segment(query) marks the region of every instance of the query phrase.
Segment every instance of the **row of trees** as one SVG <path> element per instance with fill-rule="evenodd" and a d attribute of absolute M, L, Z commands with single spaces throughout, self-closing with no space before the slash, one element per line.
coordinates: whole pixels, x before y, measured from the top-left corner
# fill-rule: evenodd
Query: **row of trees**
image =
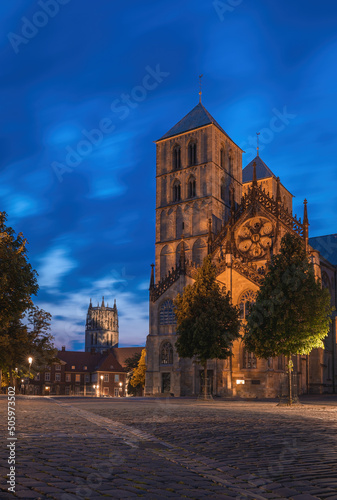
<path fill-rule="evenodd" d="M 44 365 L 50 363 L 54 358 L 56 351 L 53 344 L 53 338 L 50 333 L 50 327 L 51 315 L 33 304 L 32 296 L 38 293 L 37 273 L 27 261 L 27 242 L 20 232 L 17 236 L 11 227 L 6 226 L 6 216 L 5 212 L 0 212 L 0 369 L 2 373 L 2 385 L 15 385 L 17 378 L 28 376 L 29 370 L 28 356 L 33 358 L 33 368 L 32 373 Z"/>
<path fill-rule="evenodd" d="M 290 356 L 298 354 L 309 354 L 313 348 L 323 347 L 323 340 L 329 332 L 332 311 L 330 294 L 327 289 L 322 289 L 320 281 L 316 279 L 313 265 L 306 252 L 302 240 L 296 236 L 287 233 L 282 239 L 280 253 L 274 256 L 256 298 L 256 302 L 251 307 L 244 329 L 243 341 L 246 349 L 261 358 L 267 358 L 285 355 L 288 359 L 289 404 L 292 404 L 291 383 L 292 362 Z M 204 377 L 205 399 L 207 396 L 207 359 L 225 359 L 231 356 L 233 342 L 241 337 L 241 326 L 238 307 L 232 305 L 230 293 L 220 289 L 220 285 L 216 280 L 216 270 L 209 257 L 207 257 L 197 275 L 195 283 L 186 287 L 182 295 L 178 295 L 175 301 L 178 337 L 176 347 L 179 357 L 192 358 L 204 366 Z"/>

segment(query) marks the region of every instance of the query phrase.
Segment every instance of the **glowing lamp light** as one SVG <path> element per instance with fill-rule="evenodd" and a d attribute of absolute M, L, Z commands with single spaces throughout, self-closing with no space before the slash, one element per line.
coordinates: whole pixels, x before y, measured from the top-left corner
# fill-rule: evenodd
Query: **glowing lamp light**
<path fill-rule="evenodd" d="M 236 382 L 237 385 L 244 385 L 245 384 L 245 380 L 241 379 L 237 379 Z"/>

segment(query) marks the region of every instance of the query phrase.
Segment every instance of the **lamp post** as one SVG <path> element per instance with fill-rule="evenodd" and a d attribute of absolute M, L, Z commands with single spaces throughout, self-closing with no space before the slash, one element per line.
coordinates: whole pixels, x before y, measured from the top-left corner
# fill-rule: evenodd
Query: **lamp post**
<path fill-rule="evenodd" d="M 28 357 L 29 366 L 29 370 L 28 385 L 28 395 L 30 391 L 30 374 L 31 366 L 33 359 L 32 357 Z"/>
<path fill-rule="evenodd" d="M 120 393 L 120 397 L 123 396 L 122 387 L 123 383 L 122 385 L 122 382 L 119 382 L 119 387 L 120 385 L 119 389 Z"/>
<path fill-rule="evenodd" d="M 102 397 L 103 389 L 103 377 L 104 379 L 103 375 L 100 376 L 101 382 L 101 387 L 100 394 Z"/>
<path fill-rule="evenodd" d="M 94 391 L 94 397 L 96 394 L 96 386 L 94 383 L 93 387 Z"/>
<path fill-rule="evenodd" d="M 24 393 L 24 379 L 21 379 L 21 393 Z"/>

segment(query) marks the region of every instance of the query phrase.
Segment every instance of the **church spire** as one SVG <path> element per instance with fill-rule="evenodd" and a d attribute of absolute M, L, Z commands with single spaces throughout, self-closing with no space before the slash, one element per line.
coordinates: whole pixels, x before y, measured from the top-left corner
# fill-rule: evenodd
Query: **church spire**
<path fill-rule="evenodd" d="M 203 102 L 202 101 L 201 99 L 202 93 L 202 80 L 201 80 L 203 76 L 203 74 L 202 74 L 200 75 L 199 76 L 199 103 Z"/>
<path fill-rule="evenodd" d="M 259 138 L 260 132 L 258 132 L 256 133 L 257 137 L 257 156 L 259 156 Z"/>
<path fill-rule="evenodd" d="M 89 309 L 93 308 L 92 307 L 92 300 L 90 297 Z"/>
<path fill-rule="evenodd" d="M 104 295 L 102 298 L 102 303 L 101 307 L 105 307 L 104 299 Z"/>
<path fill-rule="evenodd" d="M 151 271 L 150 286 L 150 290 L 154 288 L 154 264 L 151 264 Z"/>

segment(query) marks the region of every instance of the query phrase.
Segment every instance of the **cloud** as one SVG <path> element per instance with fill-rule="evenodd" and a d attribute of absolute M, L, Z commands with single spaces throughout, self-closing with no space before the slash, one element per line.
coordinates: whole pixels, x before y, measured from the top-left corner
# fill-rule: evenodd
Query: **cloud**
<path fill-rule="evenodd" d="M 39 284 L 41 288 L 46 288 L 53 289 L 58 288 L 61 284 L 62 278 L 78 266 L 72 259 L 68 257 L 68 252 L 67 248 L 57 247 L 50 250 L 45 256 L 40 258 L 41 265 L 37 269 L 39 276 Z"/>

